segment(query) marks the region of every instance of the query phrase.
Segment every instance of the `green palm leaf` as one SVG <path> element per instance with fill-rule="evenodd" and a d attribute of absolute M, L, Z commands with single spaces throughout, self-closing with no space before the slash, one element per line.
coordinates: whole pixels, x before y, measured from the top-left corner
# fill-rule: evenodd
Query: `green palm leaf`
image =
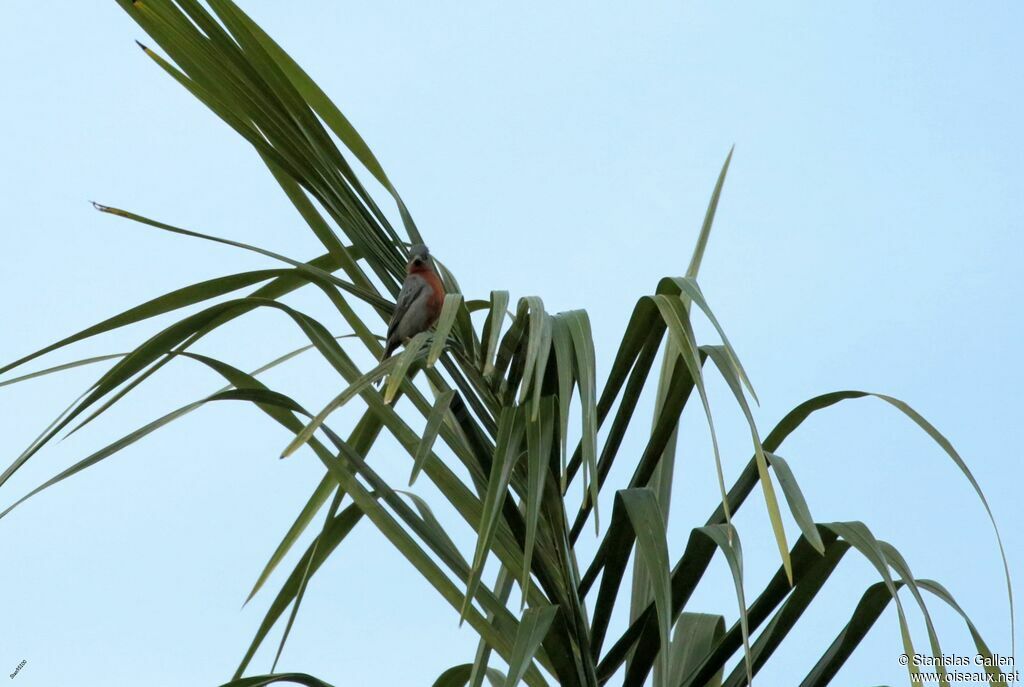
<path fill-rule="evenodd" d="M 941 656 L 940 630 L 924 600 L 926 591 L 963 617 L 979 654 L 991 655 L 977 628 L 942 585 L 915 577 L 903 555 L 858 522 L 816 523 L 790 464 L 777 454 L 784 440 L 815 412 L 847 399 L 874 396 L 907 416 L 941 447 L 974 489 L 992 524 L 1003 563 L 1013 639 L 1013 596 L 1005 550 L 986 497 L 967 465 L 945 437 L 908 405 L 890 396 L 853 391 L 825 394 L 799 405 L 762 439 L 747 394 L 758 402 L 748 375 L 697 280 L 733 153 L 729 151 L 716 181 L 685 276 L 660 279 L 653 294 L 638 299 L 606 374 L 597 375 L 598 350 L 587 312 L 578 309 L 550 315 L 539 295 L 519 298 L 512 313 L 508 291 L 465 295 L 452 271 L 436 260 L 447 294 L 434 331 L 416 334 L 399 354 L 363 369 L 320 321 L 280 300 L 300 288 L 314 286 L 340 316 L 363 357 L 380 360 L 382 331 L 401 286 L 409 245 L 425 240 L 395 186 L 352 123 L 289 54 L 231 0 L 116 0 L 156 45 L 144 54 L 250 145 L 326 253 L 306 262 L 247 243 L 182 228 L 109 206 L 95 205 L 102 212 L 174 234 L 234 247 L 272 261 L 270 268 L 212 278 L 158 296 L 1 367 L 0 375 L 72 344 L 179 310 L 178 320 L 151 333 L 128 352 L 53 364 L 0 381 L 1 386 L 101 363 L 113 363 L 0 474 L 0 488 L 61 432 L 75 433 L 181 359 L 197 362 L 224 378 L 228 385 L 141 426 L 66 468 L 0 512 L 0 519 L 25 499 L 139 442 L 142 438 L 215 400 L 249 404 L 288 431 L 284 454 L 319 461 L 320 479 L 256 577 L 249 603 L 281 564 L 291 567 L 228 687 L 254 687 L 281 682 L 321 687 L 328 684 L 303 672 L 242 676 L 270 631 L 289 610 L 276 657 L 281 655 L 302 603 L 315 603 L 312 582 L 354 526 L 364 520 L 410 564 L 411 572 L 442 598 L 479 638 L 474 660 L 442 672 L 435 687 L 530 684 L 599 687 L 624 670 L 624 684 L 640 687 L 653 671 L 655 685 L 746 685 L 791 634 L 851 548 L 867 559 L 882 577 L 864 595 L 833 643 L 814 660 L 803 685 L 830 682 L 891 601 L 895 602 L 904 652 L 913 653 L 914 640 L 899 591 L 909 592 L 921 612 L 931 652 Z M 715 491 L 714 485 L 674 484 L 676 452 L 687 439 L 680 420 L 687 411 L 702 413 L 710 434 L 720 504 L 704 524 L 691 523 L 684 551 L 671 555 L 667 537 L 671 501 L 681 489 Z M 309 344 L 249 373 L 193 348 L 229 322 L 259 309 L 282 313 Z M 782 565 L 748 607 L 739 538 L 733 517 L 760 484 Z M 304 351 L 314 352 L 337 376 L 340 393 L 313 415 L 295 398 L 266 387 L 256 376 Z M 748 426 L 754 453 L 729 490 L 705 379 L 705 361 L 711 358 Z M 706 572 L 719 550 L 726 559 L 739 608 L 738 621 L 726 629 L 722 610 L 686 608 L 698 585 L 717 583 Z M 409 459 L 410 485 L 423 475 L 432 496 L 395 489 L 373 466 L 382 433 L 395 439 L 388 460 Z M 334 411 L 351 402 L 361 403 L 359 420 L 344 438 L 327 424 Z M 460 550 L 438 505 L 468 525 L 476 536 L 472 552 Z M 364 177 L 382 185 L 402 221 L 394 226 L 363 183 Z M 773 473 L 802 536 L 788 546 Z M 333 494 L 321 528 L 304 552 L 291 555 L 296 543 Z M 718 342 L 703 346 L 693 330 L 693 304 L 710 323 Z M 648 392 L 654 396 L 654 418 L 649 428 L 634 422 Z M 577 542 L 591 514 L 598 539 L 596 552 Z M 597 517 L 602 490 L 613 505 L 607 524 Z M 493 587 L 483 577 L 491 557 L 500 565 Z M 509 667 L 505 674 L 488 666 L 494 653 Z M 620 584 L 633 558 L 633 585 Z M 388 376 L 383 394 L 373 384 Z M 570 488 L 579 475 L 583 494 Z"/>

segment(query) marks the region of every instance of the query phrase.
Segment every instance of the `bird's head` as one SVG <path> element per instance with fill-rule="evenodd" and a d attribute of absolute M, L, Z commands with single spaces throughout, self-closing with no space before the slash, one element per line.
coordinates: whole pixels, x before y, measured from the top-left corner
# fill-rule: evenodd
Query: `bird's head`
<path fill-rule="evenodd" d="M 415 244 L 410 248 L 409 259 L 407 266 L 408 271 L 414 271 L 430 267 L 430 256 L 428 248 L 423 244 Z"/>

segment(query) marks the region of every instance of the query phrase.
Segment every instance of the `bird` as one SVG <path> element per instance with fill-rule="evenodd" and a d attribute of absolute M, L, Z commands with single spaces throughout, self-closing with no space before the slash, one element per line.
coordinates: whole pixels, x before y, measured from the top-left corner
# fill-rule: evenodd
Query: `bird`
<path fill-rule="evenodd" d="M 442 307 L 445 296 L 444 285 L 433 267 L 428 248 L 423 244 L 415 244 L 410 249 L 410 256 L 406 268 L 406 277 L 396 303 L 395 310 L 388 325 L 385 348 L 380 361 L 387 359 L 399 346 L 404 344 L 415 335 L 427 330 L 436 323 Z"/>

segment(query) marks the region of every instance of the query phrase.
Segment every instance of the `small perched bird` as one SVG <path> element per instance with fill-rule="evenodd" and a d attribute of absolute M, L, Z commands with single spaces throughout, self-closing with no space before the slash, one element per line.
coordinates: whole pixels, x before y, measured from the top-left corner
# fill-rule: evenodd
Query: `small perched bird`
<path fill-rule="evenodd" d="M 394 312 L 388 326 L 385 349 L 381 360 L 388 358 L 396 349 L 417 334 L 430 328 L 437 320 L 443 304 L 445 293 L 443 284 L 433 267 L 427 246 L 421 244 L 416 244 L 410 248 L 410 258 L 406 268 L 407 275 L 399 294 Z"/>

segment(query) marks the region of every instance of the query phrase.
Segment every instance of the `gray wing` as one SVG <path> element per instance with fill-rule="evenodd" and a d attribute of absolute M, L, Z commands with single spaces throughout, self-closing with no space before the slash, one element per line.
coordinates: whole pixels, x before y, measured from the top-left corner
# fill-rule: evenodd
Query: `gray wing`
<path fill-rule="evenodd" d="M 407 277 L 399 294 L 394 312 L 388 326 L 387 337 L 389 340 L 409 308 L 425 290 L 429 289 L 427 282 L 418 275 L 414 274 Z"/>

